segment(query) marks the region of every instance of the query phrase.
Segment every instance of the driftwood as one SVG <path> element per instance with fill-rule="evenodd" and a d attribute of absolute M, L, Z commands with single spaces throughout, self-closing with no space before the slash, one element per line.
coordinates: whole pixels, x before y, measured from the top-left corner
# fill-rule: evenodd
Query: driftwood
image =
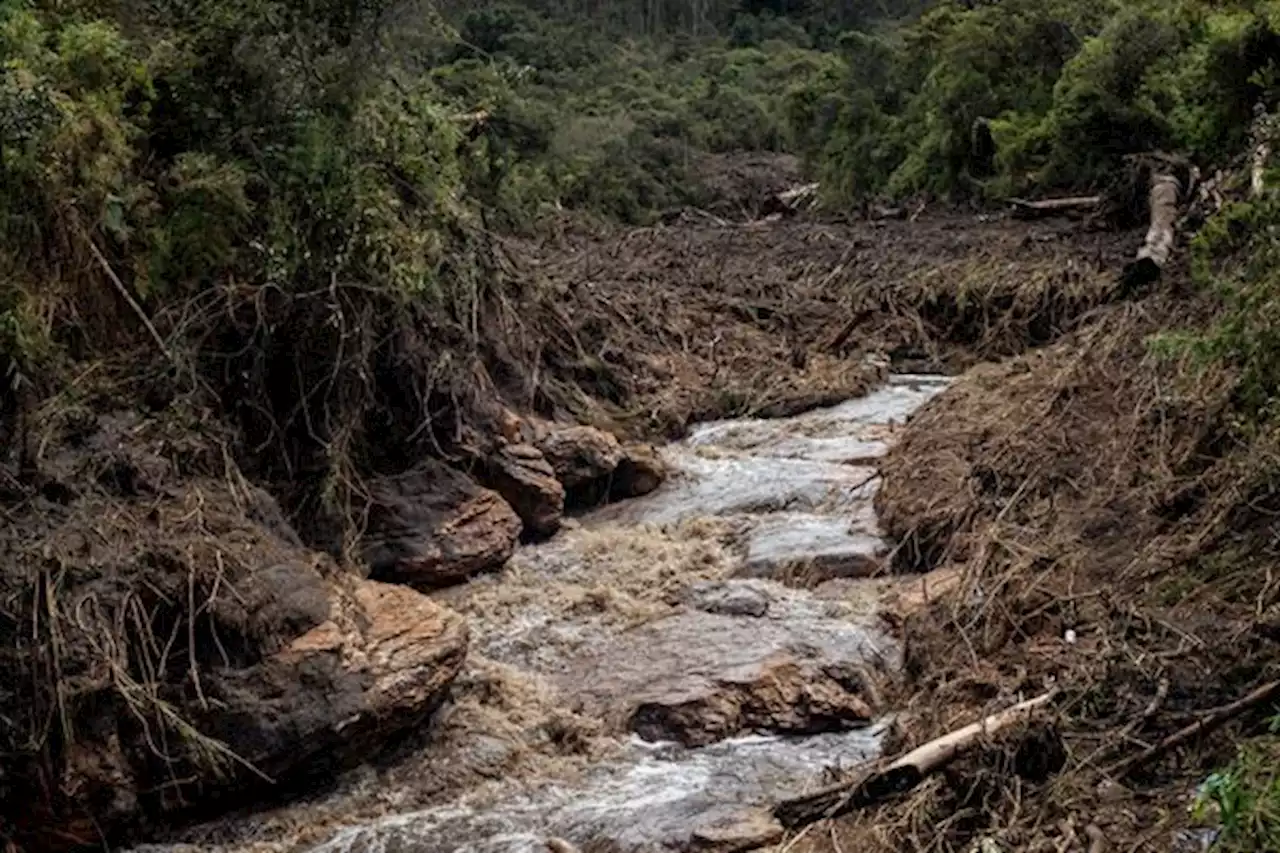
<path fill-rule="evenodd" d="M 811 183 L 773 194 L 767 198 L 761 208 L 761 214 L 766 217 L 777 214 L 790 215 L 804 209 L 810 208 L 816 205 L 820 183 Z"/>
<path fill-rule="evenodd" d="M 1263 142 L 1256 147 L 1253 154 L 1251 177 L 1251 195 L 1256 198 L 1262 195 L 1265 189 L 1265 170 L 1271 154 L 1269 142 Z"/>
<path fill-rule="evenodd" d="M 1151 179 L 1149 198 L 1150 212 L 1150 225 L 1143 245 L 1136 257 L 1124 270 L 1123 279 L 1126 289 L 1151 283 L 1159 279 L 1170 257 L 1174 243 L 1179 201 L 1183 190 L 1182 181 L 1175 175 L 1165 172 L 1153 172 Z"/>
<path fill-rule="evenodd" d="M 857 328 L 872 317 L 872 312 L 864 310 L 857 313 L 846 323 L 832 340 L 825 348 L 827 351 L 838 354 L 842 351 Z"/>
<path fill-rule="evenodd" d="M 1049 703 L 1055 695 L 1052 691 L 1033 699 L 1025 701 L 925 744 L 901 756 L 885 767 L 855 780 L 827 788 L 821 791 L 781 802 L 774 809 L 775 817 L 789 830 L 845 813 L 854 809 L 867 806 L 914 788 L 930 775 L 940 770 L 983 738 L 997 733 L 1027 719 L 1034 711 Z"/>
<path fill-rule="evenodd" d="M 904 220 L 908 218 L 909 212 L 906 208 L 900 207 L 891 207 L 880 205 L 872 205 L 867 208 L 866 218 L 874 221 L 891 220 Z"/>
<path fill-rule="evenodd" d="M 1165 754 L 1171 750 L 1196 737 L 1213 731 L 1246 711 L 1280 695 L 1280 681 L 1272 681 L 1256 689 L 1243 698 L 1210 713 L 1159 742 L 1120 762 L 1107 770 L 1107 775 L 1120 778 L 1140 766 Z"/>
<path fill-rule="evenodd" d="M 1103 196 L 1094 196 L 1059 198 L 1034 201 L 1019 199 L 1010 199 L 1015 218 L 1030 219 L 1076 213 L 1092 212 L 1102 204 Z"/>

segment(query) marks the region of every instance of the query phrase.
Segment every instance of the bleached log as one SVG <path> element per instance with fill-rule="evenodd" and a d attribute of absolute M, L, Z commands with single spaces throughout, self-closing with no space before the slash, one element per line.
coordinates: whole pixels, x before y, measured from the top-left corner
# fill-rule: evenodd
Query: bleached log
<path fill-rule="evenodd" d="M 856 780 L 830 787 L 821 791 L 780 802 L 773 812 L 785 828 L 792 829 L 876 803 L 890 796 L 908 791 L 932 774 L 944 768 L 958 756 L 982 740 L 1029 718 L 1033 712 L 1049 703 L 1055 694 L 1050 692 L 1020 703 L 927 743 L 903 755 L 882 769 Z"/>
<path fill-rule="evenodd" d="M 1102 203 L 1102 196 L 1094 196 L 1059 198 L 1034 201 L 1015 199 L 1010 200 L 1015 218 L 1027 219 L 1074 213 L 1089 212 L 1097 209 Z"/>
<path fill-rule="evenodd" d="M 1149 196 L 1150 222 L 1146 238 L 1135 259 L 1126 266 L 1123 277 L 1124 283 L 1127 288 L 1151 283 L 1159 279 L 1170 258 L 1175 241 L 1179 202 L 1183 191 L 1182 182 L 1174 175 L 1163 172 L 1154 172 L 1152 176 Z"/>

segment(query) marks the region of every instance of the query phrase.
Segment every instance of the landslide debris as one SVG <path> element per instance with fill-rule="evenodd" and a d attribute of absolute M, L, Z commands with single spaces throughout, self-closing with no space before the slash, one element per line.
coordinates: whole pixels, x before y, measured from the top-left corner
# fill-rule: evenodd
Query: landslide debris
<path fill-rule="evenodd" d="M 903 799 L 851 815 L 796 849 L 970 850 L 979 843 L 1020 850 L 1084 849 L 1089 837 L 1100 834 L 1113 849 L 1168 850 L 1198 826 L 1188 804 L 1197 784 L 1233 758 L 1239 739 L 1267 727 L 1267 703 L 1244 709 L 1220 731 L 1192 738 L 1164 753 L 1129 764 L 1142 751 L 1280 675 L 1280 653 L 1269 630 L 1278 605 L 1273 562 L 1273 433 L 1239 432 L 1233 370 L 1152 349 L 1151 338 L 1169 329 L 1200 330 L 1213 320 L 1214 306 L 1198 297 L 1166 293 L 1101 310 L 1088 325 L 1050 347 L 998 364 L 976 367 L 914 417 L 884 463 L 885 482 L 876 499 L 883 523 L 899 543 L 896 559 L 903 570 L 936 571 L 938 593 L 909 607 L 903 625 L 907 677 L 889 700 L 904 711 L 903 746 L 930 740 L 1015 701 L 1056 687 L 1058 694 L 1048 718 L 993 741 Z M 1028 760 L 1034 754 L 1063 756 L 1061 769 Z"/>
<path fill-rule="evenodd" d="M 5 497 L 0 578 L 0 747 L 4 754 L 5 830 L 33 849 L 62 849 L 99 842 L 132 825 L 239 801 L 269 787 L 290 787 L 365 759 L 370 748 L 421 722 L 438 705 L 463 663 L 468 633 L 461 617 L 410 589 L 361 580 L 302 545 L 271 496 L 246 481 L 216 429 L 173 413 L 161 418 L 75 408 L 54 413 L 41 432 L 39 480 Z"/>

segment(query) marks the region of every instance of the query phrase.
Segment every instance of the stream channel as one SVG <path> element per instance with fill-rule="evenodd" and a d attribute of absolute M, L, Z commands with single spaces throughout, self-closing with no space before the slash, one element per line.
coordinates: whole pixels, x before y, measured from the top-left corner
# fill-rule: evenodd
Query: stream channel
<path fill-rule="evenodd" d="M 885 575 L 888 553 L 871 503 L 878 484 L 877 465 L 902 421 L 948 384 L 943 377 L 900 375 L 866 397 L 786 419 L 746 419 L 701 424 L 683 441 L 662 450 L 673 475 L 649 496 L 608 506 L 577 519 L 551 541 L 521 548 L 505 571 L 438 594 L 440 599 L 465 614 L 471 627 L 470 667 L 499 667 L 533 686 L 548 701 L 592 722 L 613 747 L 563 773 L 551 755 L 534 779 L 505 779 L 426 808 L 390 809 L 376 819 L 336 826 L 308 849 L 323 853 L 544 853 L 554 837 L 592 851 L 740 851 L 780 841 L 768 804 L 814 789 L 878 754 L 886 711 L 876 698 L 876 675 L 899 667 L 900 650 L 879 619 L 882 600 L 896 582 Z M 504 749 L 502 740 L 481 728 L 466 742 L 471 753 Z"/>

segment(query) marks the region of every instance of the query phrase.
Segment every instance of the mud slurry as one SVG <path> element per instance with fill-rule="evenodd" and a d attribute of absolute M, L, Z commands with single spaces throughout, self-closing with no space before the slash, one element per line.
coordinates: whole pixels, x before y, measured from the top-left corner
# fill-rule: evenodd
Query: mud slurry
<path fill-rule="evenodd" d="M 877 607 L 889 581 L 869 578 L 888 563 L 871 504 L 877 485 L 875 459 L 891 445 L 895 425 L 947 384 L 932 377 L 900 377 L 866 398 L 789 419 L 724 421 L 699 426 L 686 441 L 662 451 L 676 474 L 659 492 L 585 515 L 551 542 L 520 549 L 506 571 L 437 595 L 467 617 L 473 639 L 470 660 L 430 739 L 405 746 L 394 765 L 355 773 L 327 797 L 257 816 L 197 839 L 204 848 L 307 849 L 338 853 L 541 851 L 550 836 L 587 847 L 622 851 L 747 849 L 780 836 L 766 804 L 828 782 L 837 774 L 876 755 L 885 711 L 876 699 L 878 675 L 899 665 L 901 651 L 878 622 Z"/>

